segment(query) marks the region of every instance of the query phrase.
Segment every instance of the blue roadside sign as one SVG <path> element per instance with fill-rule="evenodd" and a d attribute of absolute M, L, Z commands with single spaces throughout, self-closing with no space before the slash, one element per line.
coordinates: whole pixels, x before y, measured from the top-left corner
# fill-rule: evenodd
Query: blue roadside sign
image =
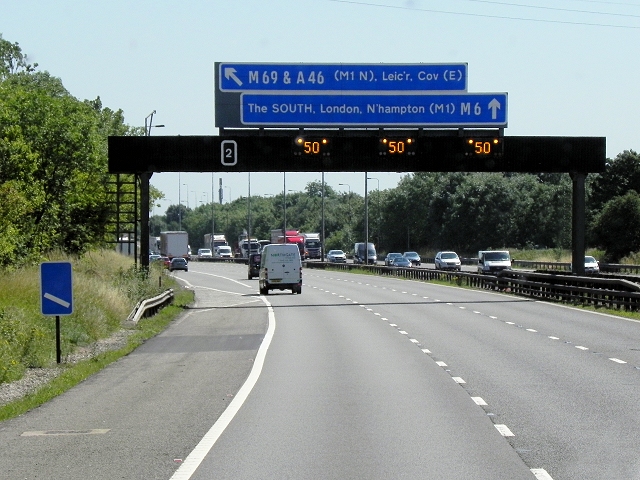
<path fill-rule="evenodd" d="M 284 92 L 305 91 L 324 92 L 331 91 L 467 91 L 467 63 L 439 64 L 311 64 L 307 63 L 291 64 L 265 63 L 250 64 L 246 63 L 216 63 L 217 89 L 221 92 L 278 91 Z"/>
<path fill-rule="evenodd" d="M 462 93 L 406 94 L 310 94 L 246 93 L 241 95 L 241 116 L 240 121 L 243 126 L 269 126 L 273 127 L 296 126 L 307 126 L 311 127 L 332 126 L 432 127 L 455 127 L 459 126 L 480 127 L 505 127 L 507 123 L 507 93 Z"/>
<path fill-rule="evenodd" d="M 70 262 L 43 262 L 40 266 L 40 272 L 41 282 L 40 287 L 41 311 L 43 315 L 50 316 L 56 316 L 69 315 L 73 313 L 72 267 Z"/>

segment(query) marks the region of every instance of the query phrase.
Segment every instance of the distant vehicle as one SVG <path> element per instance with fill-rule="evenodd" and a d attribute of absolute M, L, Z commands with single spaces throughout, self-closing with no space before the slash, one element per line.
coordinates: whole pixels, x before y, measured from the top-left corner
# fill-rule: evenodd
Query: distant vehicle
<path fill-rule="evenodd" d="M 297 245 L 299 249 L 301 257 L 304 257 L 305 248 L 304 244 L 305 240 L 304 236 L 297 230 L 286 230 L 283 236 L 283 229 L 271 229 L 271 244 L 288 244 L 292 243 Z"/>
<path fill-rule="evenodd" d="M 151 262 L 157 260 L 161 258 L 161 255 L 157 254 L 150 254 L 149 257 L 149 262 Z"/>
<path fill-rule="evenodd" d="M 260 265 L 261 259 L 261 254 L 254 254 L 249 255 L 248 264 L 248 279 L 251 280 L 255 277 L 259 276 Z"/>
<path fill-rule="evenodd" d="M 199 248 L 197 255 L 198 259 L 212 258 L 213 257 L 211 249 L 207 248 L 201 248 L 200 250 Z"/>
<path fill-rule="evenodd" d="M 346 254 L 341 250 L 330 250 L 327 254 L 327 262 L 334 263 L 346 263 Z"/>
<path fill-rule="evenodd" d="M 594 257 L 590 256 L 585 256 L 585 273 L 598 273 L 600 272 L 599 263 Z"/>
<path fill-rule="evenodd" d="M 461 271 L 461 262 L 456 252 L 450 251 L 441 251 L 436 254 L 434 261 L 436 269 L 445 270 L 454 270 Z"/>
<path fill-rule="evenodd" d="M 401 256 L 393 258 L 393 260 L 391 264 L 392 267 L 409 268 L 413 266 L 412 262 L 407 258 L 401 255 Z"/>
<path fill-rule="evenodd" d="M 404 252 L 403 255 L 405 258 L 409 259 L 412 264 L 412 266 L 420 266 L 421 264 L 421 258 L 420 256 L 417 252 L 411 251 L 407 252 Z"/>
<path fill-rule="evenodd" d="M 392 252 L 387 254 L 384 261 L 385 261 L 385 266 L 391 266 L 393 263 L 393 259 L 398 258 L 404 256 L 400 253 L 396 252 Z"/>
<path fill-rule="evenodd" d="M 161 257 L 156 260 L 156 261 L 164 263 L 163 264 L 164 268 L 169 268 L 171 260 L 169 258 L 165 256 L 161 256 Z"/>
<path fill-rule="evenodd" d="M 259 290 L 261 295 L 267 295 L 270 290 L 276 289 L 280 290 L 291 289 L 292 293 L 300 294 L 302 285 L 302 268 L 300 251 L 297 244 L 270 244 L 265 247 L 262 253 L 259 274 Z"/>
<path fill-rule="evenodd" d="M 165 231 L 160 233 L 160 252 L 162 256 L 166 256 L 171 259 L 175 257 L 182 257 L 186 259 L 190 258 L 190 250 L 188 238 L 188 233 L 185 231 Z"/>
<path fill-rule="evenodd" d="M 227 245 L 223 246 L 221 246 L 215 247 L 214 252 L 214 257 L 217 258 L 233 258 L 233 253 L 231 247 Z"/>
<path fill-rule="evenodd" d="M 478 273 L 485 274 L 490 274 L 497 273 L 503 270 L 511 269 L 511 259 L 509 251 L 478 251 Z"/>
<path fill-rule="evenodd" d="M 304 259 L 322 259 L 322 244 L 320 240 L 320 233 L 302 233 L 304 240 Z"/>
<path fill-rule="evenodd" d="M 374 243 L 367 243 L 365 249 L 365 242 L 359 243 L 354 243 L 354 263 L 359 264 L 371 264 L 375 265 L 377 262 L 377 255 Z"/>
<path fill-rule="evenodd" d="M 181 270 L 188 271 L 188 264 L 186 259 L 182 257 L 174 257 L 171 261 L 169 267 L 169 271 L 172 272 L 175 270 Z"/>

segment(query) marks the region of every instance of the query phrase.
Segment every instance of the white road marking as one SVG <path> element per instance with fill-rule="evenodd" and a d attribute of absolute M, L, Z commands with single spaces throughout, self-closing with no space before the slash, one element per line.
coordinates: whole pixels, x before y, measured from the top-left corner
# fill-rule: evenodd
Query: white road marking
<path fill-rule="evenodd" d="M 408 332 L 401 330 L 398 332 L 403 335 L 408 335 Z"/>
<path fill-rule="evenodd" d="M 537 333 L 537 330 L 533 329 L 526 329 L 526 331 L 533 332 L 533 333 Z"/>
<path fill-rule="evenodd" d="M 477 311 L 474 310 L 473 313 L 476 314 L 481 314 L 481 312 Z"/>
<path fill-rule="evenodd" d="M 477 405 L 482 406 L 487 406 L 488 404 L 480 397 L 471 397 L 471 398 Z"/>
<path fill-rule="evenodd" d="M 388 321 L 389 320 L 385 317 L 380 318 L 384 321 Z"/>
<path fill-rule="evenodd" d="M 590 350 L 586 347 L 582 346 L 575 346 L 575 348 L 582 350 Z"/>
<path fill-rule="evenodd" d="M 489 318 L 493 319 L 497 319 L 499 317 L 493 316 L 489 316 Z"/>
<path fill-rule="evenodd" d="M 547 473 L 545 469 L 539 468 L 535 469 L 531 469 L 532 474 L 533 473 L 537 480 L 553 480 L 553 478 Z"/>
<path fill-rule="evenodd" d="M 459 384 L 465 384 L 466 382 L 460 377 L 452 377 L 455 382 Z"/>
<path fill-rule="evenodd" d="M 260 297 L 267 307 L 269 323 L 268 328 L 262 343 L 259 348 L 249 376 L 236 395 L 214 424 L 191 452 L 175 473 L 172 475 L 171 480 L 188 480 L 193 474 L 240 409 L 255 385 L 261 373 L 266 355 L 274 334 L 276 326 L 275 313 L 269 301 L 262 296 Z"/>
<path fill-rule="evenodd" d="M 495 428 L 500 432 L 502 436 L 507 437 L 515 436 L 514 435 L 506 425 L 502 424 L 494 424 Z"/>
<path fill-rule="evenodd" d="M 627 362 L 619 359 L 617 358 L 610 358 L 608 359 L 617 363 L 624 364 L 628 363 Z"/>
<path fill-rule="evenodd" d="M 514 322 L 510 322 L 509 321 L 505 322 L 506 324 L 511 325 L 515 325 L 515 323 Z"/>
<path fill-rule="evenodd" d="M 441 361 L 436 361 L 436 364 L 441 367 L 445 367 L 448 365 L 445 362 Z"/>
<path fill-rule="evenodd" d="M 389 324 L 389 326 L 396 327 L 397 327 L 397 324 Z"/>
<path fill-rule="evenodd" d="M 374 312 L 374 315 L 379 316 L 380 316 L 380 313 Z"/>
<path fill-rule="evenodd" d="M 422 349 L 422 351 L 426 354 L 431 354 L 432 352 L 428 349 L 424 348 L 426 349 Z"/>
<path fill-rule="evenodd" d="M 547 338 L 554 340 L 559 340 L 559 337 L 551 336 L 550 336 Z"/>
<path fill-rule="evenodd" d="M 421 343 L 416 339 L 412 338 L 409 340 L 413 343 L 417 344 Z"/>

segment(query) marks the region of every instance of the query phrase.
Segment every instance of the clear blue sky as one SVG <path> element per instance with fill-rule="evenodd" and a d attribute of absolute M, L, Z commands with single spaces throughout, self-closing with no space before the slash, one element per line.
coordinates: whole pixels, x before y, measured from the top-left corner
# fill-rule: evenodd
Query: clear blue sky
<path fill-rule="evenodd" d="M 215 135 L 213 62 L 338 63 L 468 63 L 468 92 L 508 92 L 509 100 L 507 135 L 606 136 L 608 157 L 613 157 L 625 150 L 640 150 L 640 0 L 597 1 L 587 0 L 350 0 L 220 0 L 164 1 L 0 0 L 0 32 L 5 40 L 18 42 L 32 63 L 60 78 L 71 94 L 81 100 L 101 97 L 104 106 L 124 111 L 126 124 L 141 126 L 152 111 L 157 110 L 152 122 L 166 126 L 152 131 L 153 135 Z M 177 204 L 179 197 L 190 206 L 211 199 L 212 173 L 155 174 L 151 182 L 168 197 L 154 213 L 163 213 L 169 204 Z M 251 191 L 252 195 L 277 194 L 283 191 L 283 174 L 252 174 Z M 327 173 L 324 180 L 335 189 L 364 194 L 364 174 Z M 225 200 L 247 194 L 247 173 L 222 175 Z M 370 172 L 369 189 L 394 187 L 402 175 L 392 173 Z M 320 174 L 291 174 L 286 175 L 286 190 L 302 191 L 309 181 L 320 180 Z M 221 174 L 213 174 L 216 191 Z"/>

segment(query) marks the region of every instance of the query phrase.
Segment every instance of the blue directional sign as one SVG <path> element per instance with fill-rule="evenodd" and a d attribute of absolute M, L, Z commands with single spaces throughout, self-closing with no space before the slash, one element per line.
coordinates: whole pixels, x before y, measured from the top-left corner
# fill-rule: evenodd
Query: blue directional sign
<path fill-rule="evenodd" d="M 505 127 L 507 123 L 507 93 L 397 94 L 290 94 L 247 93 L 241 95 L 241 125 L 246 126 L 276 127 L 293 126 L 307 126 L 312 127 L 333 126 L 428 127 L 456 127 L 460 126 L 487 127 Z"/>
<path fill-rule="evenodd" d="M 235 63 L 216 63 L 219 92 L 228 92 L 281 91 L 281 92 L 310 91 L 318 92 L 371 91 L 467 91 L 467 64 L 338 64 L 281 64 L 265 63 L 257 64 Z"/>
<path fill-rule="evenodd" d="M 40 264 L 41 287 L 41 310 L 43 315 L 52 316 L 56 316 L 69 315 L 73 313 L 72 267 L 70 262 L 44 262 Z"/>

